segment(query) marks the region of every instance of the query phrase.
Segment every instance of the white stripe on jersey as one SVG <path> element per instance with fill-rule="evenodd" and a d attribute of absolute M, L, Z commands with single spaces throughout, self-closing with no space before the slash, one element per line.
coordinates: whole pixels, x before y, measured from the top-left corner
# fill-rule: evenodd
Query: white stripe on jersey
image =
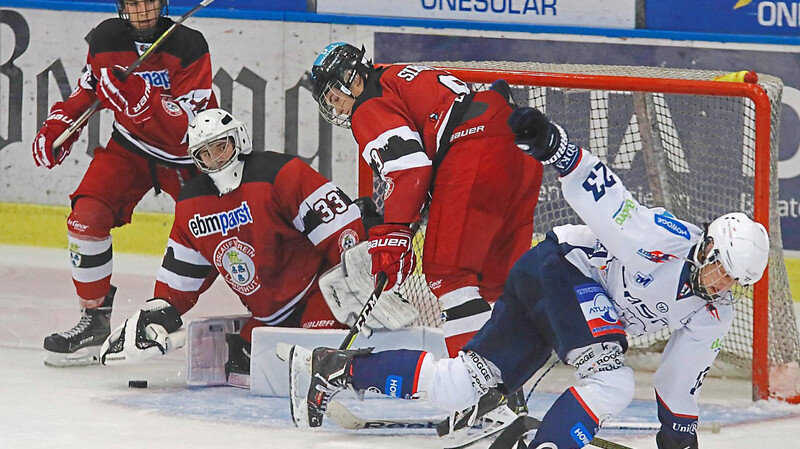
<path fill-rule="evenodd" d="M 330 210 L 334 217 L 329 221 L 320 223 L 317 227 L 308 233 L 308 239 L 316 246 L 330 236 L 339 231 L 347 225 L 360 217 L 360 212 L 357 206 L 351 203 L 345 211 L 337 213 L 336 211 Z M 314 207 L 313 206 L 321 201 L 325 203 L 327 208 L 330 209 L 330 202 L 327 198 L 330 193 L 339 191 L 337 186 L 331 182 L 327 182 L 304 199 L 299 208 L 298 214 L 293 220 L 293 224 L 296 229 L 302 233 L 306 231 L 304 224 L 303 219 Z"/>
<path fill-rule="evenodd" d="M 260 317 L 254 316 L 254 318 L 270 326 L 274 326 L 285 320 L 294 310 L 297 304 L 305 295 L 314 283 L 316 279 L 316 275 L 315 275 L 305 289 L 293 298 L 283 307 L 268 317 Z"/>
<path fill-rule="evenodd" d="M 211 266 L 211 265 L 200 252 L 180 244 L 171 239 L 168 239 L 167 248 L 172 248 L 173 250 L 174 258 L 179 261 L 194 265 L 198 265 Z"/>
<path fill-rule="evenodd" d="M 432 163 L 423 150 L 422 142 L 418 132 L 412 130 L 407 126 L 402 126 L 384 132 L 372 141 L 366 144 L 362 156 L 368 163 L 374 160 L 371 155 L 372 151 L 378 151 L 386 146 L 391 137 L 398 137 L 406 141 L 412 140 L 419 143 L 420 151 L 405 155 L 393 160 L 383 163 L 379 170 L 382 177 L 393 172 L 419 167 L 431 166 Z"/>
<path fill-rule="evenodd" d="M 144 152 L 164 161 L 177 164 L 188 165 L 194 165 L 192 158 L 188 154 L 185 156 L 177 156 L 164 151 L 158 148 L 141 141 L 121 125 L 115 121 L 113 125 L 115 129 L 121 133 L 128 141 Z"/>
<path fill-rule="evenodd" d="M 201 287 L 206 278 L 194 278 L 180 275 L 168 270 L 161 265 L 157 273 L 156 280 L 165 283 L 172 289 L 187 292 L 197 292 Z M 180 244 L 169 238 L 167 248 L 172 248 L 174 260 L 197 266 L 211 266 L 211 264 L 203 257 L 201 253 Z"/>
<path fill-rule="evenodd" d="M 167 284 L 171 289 L 186 292 L 198 292 L 206 278 L 193 278 L 181 276 L 162 267 L 160 267 L 157 273 L 156 280 Z"/>

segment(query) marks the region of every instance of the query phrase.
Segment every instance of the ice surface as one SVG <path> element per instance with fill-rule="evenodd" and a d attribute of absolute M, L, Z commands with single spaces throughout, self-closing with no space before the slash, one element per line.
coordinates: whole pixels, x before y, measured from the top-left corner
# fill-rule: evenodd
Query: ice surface
<path fill-rule="evenodd" d="M 61 251 L 0 245 L 0 328 L 0 448 L 54 448 L 73 449 L 114 448 L 236 448 L 240 447 L 345 449 L 406 448 L 424 449 L 441 447 L 432 431 L 424 430 L 400 436 L 341 430 L 329 423 L 317 430 L 299 430 L 292 427 L 286 399 L 255 397 L 246 390 L 228 387 L 187 389 L 185 385 L 184 351 L 180 350 L 163 358 L 138 365 L 122 367 L 47 368 L 43 365 L 42 338 L 52 332 L 69 328 L 77 322 L 77 305 L 70 279 L 68 256 Z M 700 442 L 702 449 L 757 448 L 786 449 L 800 447 L 796 436 L 800 428 L 800 407 L 774 402 L 751 403 L 749 381 L 707 378 L 701 394 L 701 422 L 721 421 L 721 433 L 700 432 Z M 113 316 L 115 326 L 150 297 L 159 258 L 136 256 L 116 256 L 114 282 L 120 288 Z M 436 409 L 405 401 L 382 399 L 346 403 L 360 414 L 374 413 L 383 417 L 438 416 Z M 219 282 L 202 299 L 189 318 L 243 313 L 237 299 Z M 637 373 L 636 401 L 618 419 L 630 422 L 655 422 L 655 407 L 649 373 Z M 573 381 L 569 370 L 557 368 L 538 386 L 531 403 L 533 416 L 540 417 L 559 392 Z M 600 436 L 639 449 L 656 448 L 652 431 L 602 431 Z M 149 389 L 131 389 L 126 385 L 130 379 L 148 380 Z M 479 449 L 488 448 L 488 442 L 474 446 Z"/>

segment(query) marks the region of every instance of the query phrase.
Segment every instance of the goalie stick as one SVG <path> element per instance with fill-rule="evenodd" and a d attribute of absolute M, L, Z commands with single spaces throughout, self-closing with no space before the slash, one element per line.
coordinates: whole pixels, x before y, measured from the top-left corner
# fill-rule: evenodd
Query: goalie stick
<path fill-rule="evenodd" d="M 201 9 L 215 0 L 203 0 L 198 4 L 179 18 L 144 52 L 140 55 L 138 59 L 127 68 L 119 78 L 122 81 L 126 80 L 133 72 L 137 68 L 151 55 L 160 47 L 163 43 L 182 23 Z M 60 146 L 79 128 L 80 128 L 99 107 L 102 102 L 97 98 L 61 135 L 56 138 L 52 145 L 55 157 L 60 151 Z"/>

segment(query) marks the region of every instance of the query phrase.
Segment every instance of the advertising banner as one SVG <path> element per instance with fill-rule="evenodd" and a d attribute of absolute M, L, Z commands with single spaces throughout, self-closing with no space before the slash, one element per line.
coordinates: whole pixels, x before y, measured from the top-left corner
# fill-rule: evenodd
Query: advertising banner
<path fill-rule="evenodd" d="M 800 250 L 800 135 L 796 132 L 800 127 L 800 61 L 790 48 L 774 46 L 776 51 L 711 48 L 695 48 L 686 44 L 666 41 L 659 44 L 617 43 L 600 43 L 517 38 L 473 38 L 462 36 L 441 36 L 386 33 L 375 33 L 374 45 L 376 61 L 386 63 L 400 61 L 482 61 L 500 60 L 552 63 L 630 65 L 733 71 L 748 69 L 780 77 L 785 82 L 780 130 L 780 155 L 778 164 L 779 186 L 780 190 L 778 208 L 781 219 L 784 247 L 791 250 Z M 714 173 L 698 173 L 695 175 L 714 177 Z"/>
<path fill-rule="evenodd" d="M 321 13 L 429 19 L 462 20 L 489 22 L 613 28 L 626 28 L 631 29 L 635 27 L 635 0 L 594 0 L 589 2 L 581 0 L 408 0 L 404 1 L 390 0 L 317 0 L 317 12 Z"/>
<path fill-rule="evenodd" d="M 711 32 L 740 35 L 745 34 L 754 34 L 796 36 L 800 35 L 800 3 L 793 1 L 727 0 L 672 0 L 668 1 L 646 1 L 646 28 L 654 30 L 700 32 Z"/>

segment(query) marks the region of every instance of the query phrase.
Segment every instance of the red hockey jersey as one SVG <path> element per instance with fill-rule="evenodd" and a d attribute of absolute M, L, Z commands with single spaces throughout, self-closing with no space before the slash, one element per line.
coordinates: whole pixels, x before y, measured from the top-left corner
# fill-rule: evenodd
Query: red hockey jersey
<path fill-rule="evenodd" d="M 123 113 L 116 113 L 112 139 L 130 151 L 172 166 L 186 166 L 194 164 L 187 153 L 186 129 L 199 111 L 218 106 L 212 87 L 212 72 L 207 42 L 201 33 L 182 25 L 176 29 L 153 54 L 148 57 L 130 76 L 140 76 L 151 85 L 151 97 L 157 104 L 150 119 L 137 124 Z M 152 44 L 134 41 L 125 20 L 114 18 L 101 22 L 90 34 L 86 69 L 79 82 L 78 89 L 73 93 L 68 101 L 80 104 L 77 110 L 85 110 L 95 99 L 94 91 L 101 68 L 128 67 Z M 170 18 L 160 18 L 158 36 L 174 23 Z"/>
<path fill-rule="evenodd" d="M 362 156 L 388 183 L 388 190 L 385 202 L 385 221 L 392 223 L 410 223 L 418 220 L 421 207 L 425 201 L 432 175 L 432 161 L 437 151 L 455 99 L 471 92 L 466 84 L 448 72 L 415 65 L 396 65 L 371 73 L 363 93 L 357 98 L 351 118 L 352 130 Z"/>
<path fill-rule="evenodd" d="M 162 265 L 157 274 L 155 296 L 166 299 L 183 314 L 197 302 L 199 296 L 219 273 L 257 320 L 269 325 L 277 325 L 292 313 L 323 272 L 339 262 L 342 250 L 353 246 L 365 236 L 358 207 L 336 186 L 296 157 L 272 152 L 258 152 L 246 157 L 240 188 L 220 197 L 214 183 L 207 174 L 201 174 L 185 185 L 176 205 L 175 218 Z"/>

